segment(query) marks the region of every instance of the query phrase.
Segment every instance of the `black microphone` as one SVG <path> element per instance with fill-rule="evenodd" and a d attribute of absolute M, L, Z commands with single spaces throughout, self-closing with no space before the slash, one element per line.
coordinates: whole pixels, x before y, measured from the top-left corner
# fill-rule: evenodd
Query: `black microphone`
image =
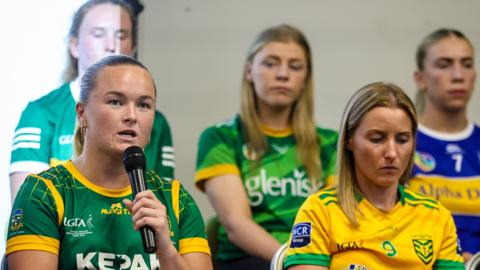
<path fill-rule="evenodd" d="M 147 190 L 145 175 L 146 163 L 146 159 L 142 149 L 137 146 L 130 146 L 124 151 L 123 158 L 123 163 L 126 170 L 128 174 L 130 179 L 130 183 L 132 188 L 133 198 L 135 198 L 136 194 L 143 191 Z M 153 253 L 157 250 L 154 232 L 150 226 L 145 226 L 140 228 L 140 232 L 145 253 Z"/>

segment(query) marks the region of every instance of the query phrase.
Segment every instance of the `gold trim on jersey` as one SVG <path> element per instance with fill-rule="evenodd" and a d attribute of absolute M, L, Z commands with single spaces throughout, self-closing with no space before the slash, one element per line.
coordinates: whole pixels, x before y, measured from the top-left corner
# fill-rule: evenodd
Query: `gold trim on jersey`
<path fill-rule="evenodd" d="M 55 167 L 55 166 L 63 164 L 67 162 L 68 161 L 62 160 L 60 160 L 55 158 L 51 158 L 50 161 L 50 167 Z"/>
<path fill-rule="evenodd" d="M 180 216 L 179 209 L 179 200 L 180 184 L 178 180 L 172 180 L 172 191 L 171 189 L 172 195 L 172 204 L 174 213 L 177 220 L 177 223 L 179 223 L 179 214 Z"/>
<path fill-rule="evenodd" d="M 289 135 L 293 134 L 293 130 L 292 127 L 286 127 L 288 128 L 277 130 L 279 129 L 274 129 L 266 125 L 261 125 L 261 129 L 264 134 L 271 137 L 278 137 L 276 138 L 291 136 Z"/>
<path fill-rule="evenodd" d="M 79 172 L 75 166 L 71 161 L 67 161 L 63 166 L 70 172 L 75 179 L 88 188 L 93 191 L 101 195 L 109 197 L 124 197 L 130 195 L 132 192 L 130 184 L 126 187 L 118 190 L 109 189 L 96 185 L 91 182 L 84 176 Z"/>
<path fill-rule="evenodd" d="M 59 240 L 54 238 L 40 235 L 18 235 L 20 236 L 15 236 L 11 238 L 7 241 L 6 255 L 16 251 L 29 250 L 37 250 L 50 252 L 58 255 L 59 253 L 60 244 Z"/>
<path fill-rule="evenodd" d="M 59 226 L 60 224 L 61 226 L 64 215 L 64 203 L 62 198 L 58 191 L 55 187 L 52 181 L 44 178 L 38 175 L 37 174 L 38 179 L 42 181 L 47 187 L 51 192 L 57 207 L 58 223 Z"/>
<path fill-rule="evenodd" d="M 208 242 L 205 238 L 197 237 L 191 237 L 193 238 L 188 238 L 180 239 L 179 242 L 179 253 L 182 254 L 198 252 L 205 253 L 211 255 L 210 250 L 208 243 Z"/>
<path fill-rule="evenodd" d="M 215 176 L 226 174 L 231 174 L 240 175 L 240 172 L 237 166 L 232 164 L 221 164 L 202 169 L 196 172 L 195 177 L 195 181 L 197 182 L 208 179 Z"/>

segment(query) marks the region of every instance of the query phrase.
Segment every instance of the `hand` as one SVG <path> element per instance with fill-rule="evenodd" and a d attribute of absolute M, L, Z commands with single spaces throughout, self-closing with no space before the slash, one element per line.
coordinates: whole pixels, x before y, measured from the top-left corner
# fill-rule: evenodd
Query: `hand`
<path fill-rule="evenodd" d="M 168 218 L 166 208 L 156 197 L 150 189 L 137 194 L 133 202 L 125 198 L 123 202 L 132 214 L 133 225 L 135 230 L 139 230 L 141 227 L 148 226 L 152 228 L 155 233 L 158 250 L 168 250 L 170 246 L 173 246 L 170 239 L 169 221 Z"/>

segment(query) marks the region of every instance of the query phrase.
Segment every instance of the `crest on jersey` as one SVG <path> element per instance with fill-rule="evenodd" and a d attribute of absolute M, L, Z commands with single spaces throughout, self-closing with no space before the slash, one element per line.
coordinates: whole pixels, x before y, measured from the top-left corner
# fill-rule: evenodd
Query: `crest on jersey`
<path fill-rule="evenodd" d="M 23 209 L 22 209 L 19 208 L 14 210 L 12 215 L 11 222 L 10 230 L 13 232 L 14 231 L 16 231 L 23 227 Z"/>
<path fill-rule="evenodd" d="M 424 152 L 417 152 L 419 151 L 415 152 L 415 159 L 414 157 L 415 164 L 418 168 L 424 172 L 429 172 L 435 169 L 436 165 L 436 163 L 434 157 L 428 153 Z"/>
<path fill-rule="evenodd" d="M 416 254 L 425 265 L 427 265 L 432 261 L 433 257 L 433 241 L 430 239 L 412 239 L 413 244 L 414 248 Z"/>

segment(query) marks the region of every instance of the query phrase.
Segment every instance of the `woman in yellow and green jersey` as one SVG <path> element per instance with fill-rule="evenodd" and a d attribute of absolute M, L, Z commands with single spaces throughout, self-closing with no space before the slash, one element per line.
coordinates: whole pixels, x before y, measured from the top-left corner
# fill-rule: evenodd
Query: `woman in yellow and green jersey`
<path fill-rule="evenodd" d="M 416 141 L 417 119 L 414 105 L 408 97 L 399 87 L 389 83 L 378 82 L 367 85 L 355 93 L 349 102 L 343 116 L 338 147 L 338 187 L 323 190 L 309 197 L 299 210 L 293 227 L 284 267 L 290 270 L 350 269 L 354 270 L 395 269 L 464 269 L 463 261 L 457 240 L 456 230 L 451 213 L 438 202 L 403 187 L 411 171 Z"/>

